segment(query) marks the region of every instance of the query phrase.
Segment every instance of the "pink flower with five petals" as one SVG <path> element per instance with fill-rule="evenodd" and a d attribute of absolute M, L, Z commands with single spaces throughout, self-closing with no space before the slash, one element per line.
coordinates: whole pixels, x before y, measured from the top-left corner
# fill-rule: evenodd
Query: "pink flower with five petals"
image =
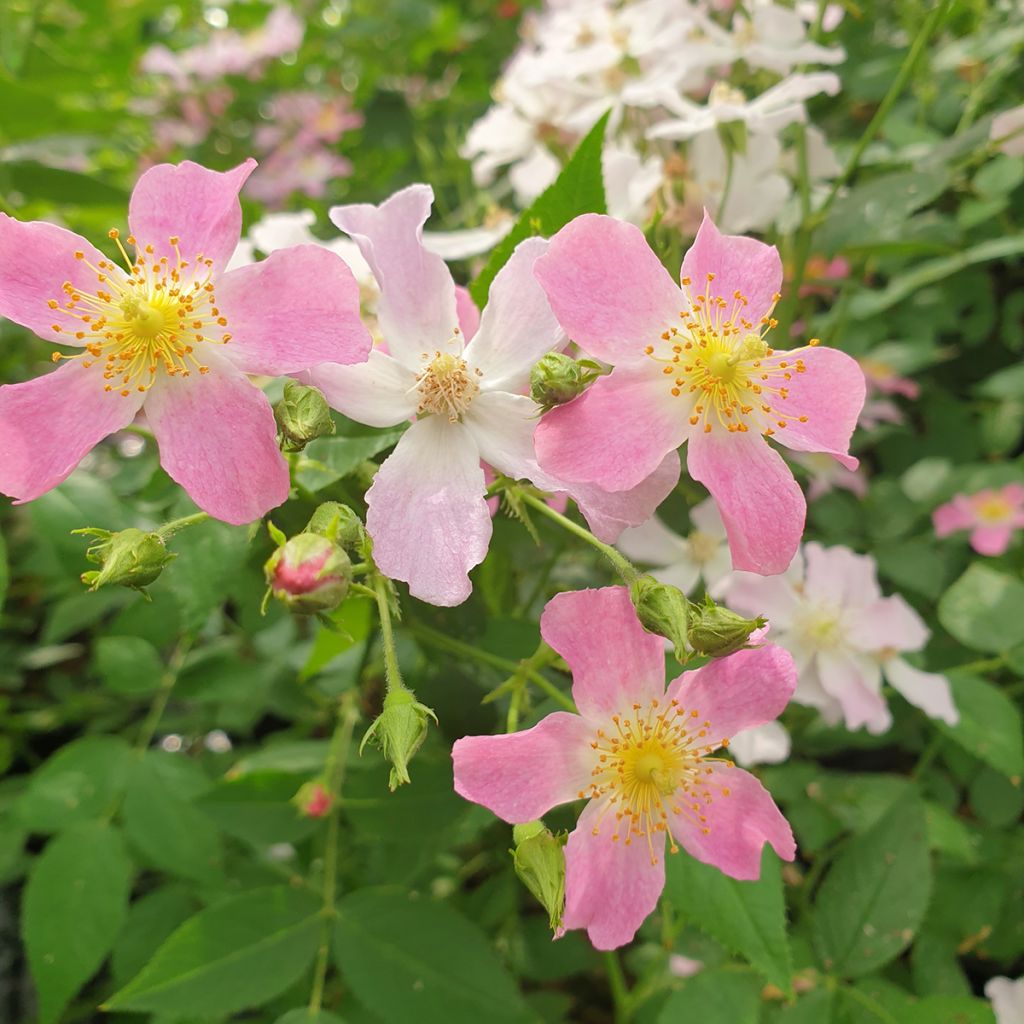
<path fill-rule="evenodd" d="M 682 263 L 682 289 L 676 285 L 635 226 L 590 213 L 574 220 L 553 238 L 548 252 L 537 261 L 536 273 L 563 328 L 584 350 L 616 367 L 575 400 L 546 414 L 535 433 L 538 458 L 543 469 L 568 480 L 592 482 L 608 490 L 631 488 L 668 454 L 686 441 L 688 473 L 712 492 L 726 526 L 735 568 L 771 575 L 784 571 L 798 548 L 806 512 L 805 498 L 784 461 L 766 441 L 769 437 L 796 451 L 825 452 L 852 470 L 858 463 L 847 450 L 865 395 L 864 375 L 853 358 L 835 349 L 815 346 L 776 352 L 764 340 L 783 279 L 778 250 L 753 239 L 721 235 L 707 214 Z"/>
<path fill-rule="evenodd" d="M 1003 554 L 1010 545 L 1014 532 L 1024 527 L 1024 484 L 1010 483 L 999 489 L 987 489 L 971 494 L 958 494 L 949 502 L 937 508 L 933 513 L 933 522 L 937 537 L 941 538 L 959 530 L 970 530 L 969 541 L 972 548 L 981 555 L 996 556 Z"/>
<path fill-rule="evenodd" d="M 290 374 L 326 360 L 351 363 L 366 359 L 372 340 L 359 319 L 359 288 L 343 260 L 319 246 L 299 246 L 273 254 L 265 261 L 224 273 L 239 240 L 242 216 L 237 194 L 255 166 L 253 159 L 223 174 L 190 162 L 152 167 L 139 178 L 128 208 L 130 258 L 116 230 L 109 232 L 127 262 L 124 270 L 78 235 L 47 222 L 21 222 L 0 214 L 0 313 L 43 338 L 79 350 L 73 355 L 54 354 L 64 364 L 48 375 L 0 388 L 0 492 L 29 502 L 62 482 L 101 439 L 129 425 L 142 408 L 159 445 L 161 465 L 204 511 L 229 523 L 242 524 L 258 518 L 287 498 L 290 472 L 276 444 L 276 426 L 268 399 L 244 376 Z"/>
<path fill-rule="evenodd" d="M 584 928 L 595 947 L 608 950 L 627 943 L 656 904 L 664 885 L 664 850 L 685 852 L 737 879 L 758 879 L 765 842 L 786 861 L 795 858 L 795 843 L 788 823 L 756 777 L 713 754 L 737 732 L 777 718 L 795 689 L 796 674 L 791 655 L 774 645 L 743 651 L 681 675 L 666 688 L 663 640 L 641 628 L 625 587 L 562 593 L 548 603 L 541 618 L 541 635 L 567 662 L 573 674 L 573 696 L 580 713 L 553 712 L 531 729 L 509 735 L 465 737 L 456 742 L 453 751 L 455 791 L 512 824 L 535 820 L 557 805 L 584 798 L 589 800 L 566 844 L 565 929 Z"/>
<path fill-rule="evenodd" d="M 444 260 L 424 247 L 421 234 L 434 197 L 429 185 L 412 185 L 377 206 L 361 204 L 333 208 L 331 219 L 358 244 L 379 285 L 378 321 L 388 352 L 375 349 L 366 363 L 356 366 L 321 365 L 302 377 L 322 390 L 332 406 L 358 422 L 381 428 L 415 420 L 378 471 L 367 494 L 367 528 L 374 544 L 374 559 L 384 574 L 408 583 L 411 595 L 438 606 L 460 605 L 472 592 L 468 572 L 485 558 L 492 530 L 482 461 L 508 477 L 529 480 L 544 490 L 572 492 L 599 537 L 612 542 L 623 528 L 643 522 L 674 487 L 680 471 L 677 454 L 668 452 L 632 487 L 609 494 L 594 486 L 569 486 L 537 465 L 532 437 L 541 408 L 526 394 L 531 366 L 544 354 L 564 343 L 564 336 L 533 273 L 533 265 L 549 243 L 535 237 L 522 241 L 491 285 L 488 305 L 480 315 L 464 289 L 457 289 Z"/>

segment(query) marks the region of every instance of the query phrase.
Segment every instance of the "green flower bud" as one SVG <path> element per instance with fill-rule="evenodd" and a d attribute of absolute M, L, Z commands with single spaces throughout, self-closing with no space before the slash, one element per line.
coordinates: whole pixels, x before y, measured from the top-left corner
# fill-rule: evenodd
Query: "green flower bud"
<path fill-rule="evenodd" d="M 166 550 L 160 534 L 132 528 L 116 532 L 95 528 L 85 528 L 72 532 L 99 538 L 87 549 L 86 558 L 102 567 L 99 571 L 86 571 L 80 578 L 93 591 L 107 584 L 117 584 L 141 591 L 156 580 L 165 566 L 177 556 Z"/>
<path fill-rule="evenodd" d="M 346 597 L 352 576 L 351 564 L 344 550 L 323 536 L 310 533 L 302 533 L 282 543 L 264 565 L 265 577 L 274 597 L 286 604 L 292 611 L 308 614 L 328 612 L 338 607 Z"/>
<path fill-rule="evenodd" d="M 667 638 L 673 643 L 676 660 L 682 665 L 688 660 L 687 632 L 689 619 L 688 610 L 690 603 L 678 588 L 659 582 L 648 574 L 638 578 L 630 587 L 630 596 L 644 630 Z"/>
<path fill-rule="evenodd" d="M 593 371 L 565 354 L 550 351 L 540 359 L 532 368 L 530 374 L 530 394 L 535 402 L 546 409 L 571 401 L 581 393 L 593 378 Z"/>
<path fill-rule="evenodd" d="M 698 653 L 712 657 L 724 657 L 747 648 L 751 633 L 766 626 L 767 620 L 760 616 L 753 620 L 748 620 L 724 607 L 718 606 L 709 596 L 703 604 L 690 603 L 690 625 L 688 635 L 690 645 Z"/>
<path fill-rule="evenodd" d="M 278 427 L 280 448 L 286 452 L 301 452 L 311 440 L 335 433 L 336 427 L 329 407 L 323 395 L 316 387 L 302 385 L 290 379 L 284 384 L 284 397 L 274 406 L 274 416 Z"/>
<path fill-rule="evenodd" d="M 563 849 L 566 841 L 565 833 L 556 835 L 546 828 L 541 820 L 513 826 L 513 839 L 516 847 L 511 852 L 517 875 L 548 913 L 550 928 L 556 932 L 561 925 L 565 895 L 565 861 Z"/>
<path fill-rule="evenodd" d="M 393 792 L 399 785 L 411 782 L 407 766 L 427 736 L 428 718 L 438 722 L 434 711 L 417 701 L 413 692 L 403 687 L 394 689 L 385 697 L 381 713 L 366 732 L 360 746 L 360 753 L 367 741 L 373 738 L 392 766 L 389 779 L 389 789 Z"/>
<path fill-rule="evenodd" d="M 306 526 L 303 532 L 322 536 L 350 552 L 361 550 L 367 538 L 365 529 L 357 514 L 348 506 L 335 502 L 325 502 L 318 507 Z"/>

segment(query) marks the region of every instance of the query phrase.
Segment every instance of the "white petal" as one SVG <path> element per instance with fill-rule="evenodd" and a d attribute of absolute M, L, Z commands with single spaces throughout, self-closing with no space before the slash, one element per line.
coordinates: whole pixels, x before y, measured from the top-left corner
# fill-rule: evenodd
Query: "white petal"
<path fill-rule="evenodd" d="M 884 662 L 884 672 L 889 683 L 911 703 L 922 710 L 931 717 L 940 719 L 950 725 L 956 725 L 959 720 L 959 714 L 954 704 L 948 680 L 942 675 L 926 672 L 912 666 L 901 658 L 891 657 Z"/>
<path fill-rule="evenodd" d="M 331 406 L 356 421 L 375 427 L 392 426 L 412 418 L 419 401 L 415 374 L 389 355 L 373 349 L 365 363 L 350 365 L 327 363 L 318 365 L 297 378 L 320 389 Z"/>

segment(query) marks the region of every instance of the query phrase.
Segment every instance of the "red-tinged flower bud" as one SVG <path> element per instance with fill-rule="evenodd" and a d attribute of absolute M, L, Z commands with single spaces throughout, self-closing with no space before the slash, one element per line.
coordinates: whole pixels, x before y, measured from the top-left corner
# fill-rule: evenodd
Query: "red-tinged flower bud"
<path fill-rule="evenodd" d="M 333 804 L 332 796 L 324 784 L 319 779 L 305 783 L 292 798 L 292 802 L 304 817 L 319 818 L 326 816 Z"/>
<path fill-rule="evenodd" d="M 313 533 L 302 533 L 284 542 L 267 561 L 264 567 L 266 579 L 274 596 L 294 611 L 308 614 L 328 612 L 339 606 L 347 594 L 352 575 L 351 563 L 343 549 L 326 538 Z"/>

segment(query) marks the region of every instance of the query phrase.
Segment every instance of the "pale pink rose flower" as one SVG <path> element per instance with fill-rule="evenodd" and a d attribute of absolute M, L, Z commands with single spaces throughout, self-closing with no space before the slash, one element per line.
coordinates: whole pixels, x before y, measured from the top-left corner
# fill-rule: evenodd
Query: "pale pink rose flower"
<path fill-rule="evenodd" d="M 134 261 L 122 250 L 128 269 L 122 269 L 80 236 L 44 221 L 23 223 L 0 214 L 0 314 L 53 342 L 78 349 L 77 354 L 53 356 L 65 365 L 32 381 L 0 387 L 0 490 L 22 502 L 34 499 L 62 482 L 100 440 L 130 424 L 142 408 L 159 446 L 161 465 L 201 509 L 226 522 L 240 524 L 255 520 L 287 498 L 290 472 L 276 444 L 276 426 L 268 399 L 245 375 L 286 375 L 327 360 L 349 363 L 365 360 L 372 342 L 358 315 L 359 288 L 342 259 L 318 247 L 302 246 L 276 253 L 265 261 L 230 271 L 224 270 L 239 241 L 242 214 L 237 194 L 256 164 L 252 159 L 222 174 L 189 162 L 158 165 L 142 174 L 129 201 L 127 244 L 136 248 Z M 117 231 L 109 235 L 121 247 Z"/>
<path fill-rule="evenodd" d="M 878 584 L 874 559 L 841 546 L 826 548 L 812 541 L 804 545 L 785 575 L 766 578 L 747 573 L 735 573 L 727 591 L 728 605 L 744 615 L 764 614 L 771 620 L 773 639 L 793 654 L 799 675 L 794 701 L 818 708 L 830 725 L 843 721 L 849 730 L 865 727 L 873 734 L 885 732 L 892 723 L 891 714 L 881 691 L 883 677 L 910 703 L 953 726 L 959 719 L 947 680 L 942 675 L 925 672 L 910 665 L 899 654 L 922 650 L 931 634 L 920 617 L 900 595 L 883 596 Z"/>
<path fill-rule="evenodd" d="M 787 352 L 771 350 L 765 338 L 783 277 L 777 250 L 751 238 L 721 235 L 707 215 L 682 264 L 682 289 L 675 284 L 637 227 L 590 213 L 574 220 L 552 239 L 549 251 L 537 261 L 536 274 L 563 328 L 585 351 L 615 367 L 574 401 L 545 415 L 536 432 L 537 459 L 545 470 L 564 479 L 594 483 L 608 490 L 630 489 L 651 473 L 667 454 L 687 442 L 688 473 L 712 492 L 726 527 L 735 568 L 770 574 L 784 571 L 798 548 L 807 509 L 803 494 L 781 456 L 766 442 L 769 437 L 794 450 L 826 452 L 852 470 L 859 463 L 848 454 L 849 441 L 866 394 L 863 375 L 855 360 L 838 350 L 813 345 Z"/>
<path fill-rule="evenodd" d="M 693 976 L 700 972 L 704 966 L 702 961 L 693 959 L 680 954 L 671 954 L 668 963 L 669 972 L 674 976 L 680 978 L 685 978 Z"/>
<path fill-rule="evenodd" d="M 804 468 L 811 475 L 807 490 L 807 499 L 813 502 L 834 489 L 847 490 L 863 500 L 868 490 L 868 480 L 863 464 L 852 471 L 823 453 L 794 453 L 791 457 L 793 461 Z"/>
<path fill-rule="evenodd" d="M 991 1003 L 997 1024 L 1024 1024 L 1024 976 L 1014 981 L 1006 977 L 995 977 L 987 981 L 984 988 L 985 995 Z"/>
<path fill-rule="evenodd" d="M 730 576 L 731 562 L 725 528 L 713 499 L 708 498 L 691 508 L 690 517 L 694 528 L 686 537 L 678 536 L 655 515 L 641 526 L 624 530 L 617 542 L 618 549 L 634 562 L 651 567 L 651 575 L 662 582 L 676 587 L 688 595 L 700 581 L 712 597 L 719 593 L 719 585 Z"/>
<path fill-rule="evenodd" d="M 715 754 L 738 731 L 775 719 L 793 694 L 796 673 L 790 655 L 772 644 L 717 659 L 666 684 L 663 640 L 641 628 L 625 587 L 561 593 L 549 602 L 541 618 L 541 635 L 567 662 L 573 675 L 572 694 L 580 713 L 553 712 L 531 729 L 506 735 L 461 738 L 453 747 L 455 790 L 465 798 L 483 805 L 508 823 L 521 823 L 539 818 L 555 806 L 581 799 L 589 800 L 566 844 L 565 929 L 584 928 L 598 949 L 612 949 L 627 943 L 654 908 L 664 886 L 664 850 L 683 850 L 735 879 L 758 879 L 765 842 L 786 861 L 795 858 L 795 845 L 789 825 L 757 778 Z"/>
<path fill-rule="evenodd" d="M 937 508 L 933 513 L 933 523 L 937 536 L 941 538 L 960 530 L 970 530 L 969 542 L 972 548 L 981 555 L 996 556 L 1003 554 L 1009 546 L 1015 531 L 1024 528 L 1024 484 L 1010 483 L 999 489 L 987 489 L 971 494 L 958 494 L 949 502 Z"/>
<path fill-rule="evenodd" d="M 564 344 L 564 337 L 533 274 L 533 265 L 549 244 L 541 238 L 522 241 L 491 286 L 488 307 L 479 315 L 464 290 L 458 290 L 444 261 L 422 244 L 422 231 L 434 197 L 429 185 L 412 185 L 378 206 L 362 204 L 332 208 L 331 219 L 358 244 L 379 285 L 378 320 L 387 351 L 375 349 L 366 363 L 358 366 L 321 365 L 302 377 L 322 390 L 331 406 L 363 424 L 384 427 L 415 420 L 378 471 L 367 496 L 367 528 L 373 540 L 375 561 L 386 575 L 408 583 L 411 595 L 440 606 L 459 605 L 472 592 L 468 572 L 485 558 L 492 528 L 485 497 L 486 484 L 481 461 L 508 477 L 529 480 L 545 491 L 569 491 L 583 508 L 599 538 L 613 541 L 624 526 L 642 523 L 674 486 L 680 470 L 676 453 L 667 453 L 633 486 L 610 495 L 588 485 L 571 485 L 538 467 L 532 440 L 540 408 L 526 393 L 531 366 L 545 353 Z"/>

